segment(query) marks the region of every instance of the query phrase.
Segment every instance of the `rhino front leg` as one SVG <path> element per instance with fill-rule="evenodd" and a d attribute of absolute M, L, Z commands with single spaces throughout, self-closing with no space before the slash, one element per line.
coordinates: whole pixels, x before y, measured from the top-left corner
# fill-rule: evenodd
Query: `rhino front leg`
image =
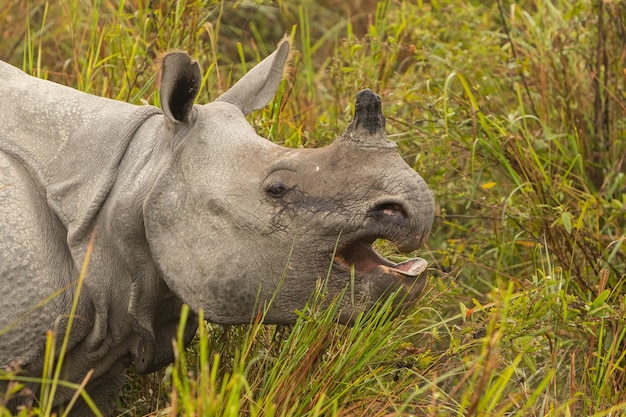
<path fill-rule="evenodd" d="M 111 368 L 110 372 L 91 382 L 86 384 L 85 390 L 99 411 L 104 416 L 111 416 L 115 409 L 121 391 L 123 386 L 125 371 L 128 365 L 127 361 L 121 361 Z M 19 393 L 13 396 L 4 406 L 8 409 L 11 414 L 15 415 L 19 414 L 22 408 L 30 409 L 32 407 L 38 405 L 36 398 L 40 395 L 36 391 L 38 386 L 28 386 Z M 70 409 L 68 415 L 72 417 L 90 417 L 96 414 L 80 396 L 78 400 Z M 56 398 L 71 399 L 76 392 L 67 388 L 59 387 L 56 394 Z M 59 415 L 64 415 L 64 411 L 68 406 L 68 402 L 57 406 L 53 412 Z M 0 384 L 0 393 L 7 389 L 7 385 Z"/>
<path fill-rule="evenodd" d="M 108 373 L 87 384 L 86 391 L 96 406 L 99 412 L 104 416 L 112 416 L 115 409 L 123 386 L 125 371 L 128 365 L 127 361 L 121 361 L 112 367 Z M 94 413 L 87 403 L 81 397 L 72 407 L 68 415 L 72 417 L 89 417 L 94 416 Z M 65 406 L 61 406 L 58 411 L 58 415 L 63 415 L 61 408 Z"/>

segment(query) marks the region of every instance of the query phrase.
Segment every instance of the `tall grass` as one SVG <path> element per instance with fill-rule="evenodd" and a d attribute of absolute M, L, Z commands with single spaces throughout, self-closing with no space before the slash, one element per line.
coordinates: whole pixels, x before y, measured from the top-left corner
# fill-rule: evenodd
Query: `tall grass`
<path fill-rule="evenodd" d="M 122 415 L 264 415 L 575 416 L 626 415 L 625 372 L 626 307 L 624 303 L 626 199 L 625 191 L 626 118 L 624 64 L 625 3 L 588 0 L 450 1 L 363 1 L 356 5 L 331 0 L 283 2 L 152 1 L 88 2 L 65 0 L 58 2 L 4 0 L 0 5 L 1 32 L 0 57 L 34 74 L 98 94 L 135 103 L 156 103 L 153 60 L 165 50 L 184 49 L 199 59 L 205 75 L 199 101 L 211 101 L 270 51 L 285 33 L 294 35 L 298 49 L 290 76 L 271 105 L 249 118 L 260 133 L 288 146 L 323 146 L 343 131 L 350 118 L 355 93 L 367 86 L 383 97 L 390 137 L 398 143 L 405 160 L 425 177 L 438 200 L 440 215 L 428 245 L 421 253 L 433 264 L 427 292 L 414 309 L 395 318 L 387 301 L 350 328 L 333 323 L 334 304 L 328 310 L 313 301 L 293 327 L 202 325 L 193 346 L 184 350 L 179 339 L 175 364 L 144 378 L 131 371 L 118 410 Z M 383 242 L 379 246 L 389 256 L 402 258 Z M 1 379 L 18 378 L 0 371 Z M 43 409 L 23 413 L 50 414 Z"/>
<path fill-rule="evenodd" d="M 178 412 L 187 415 L 243 415 L 262 416 L 295 415 L 310 416 L 351 414 L 386 415 L 390 408 L 402 412 L 404 407 L 391 399 L 402 396 L 408 387 L 394 383 L 394 354 L 406 340 L 396 322 L 390 319 L 392 305 L 389 299 L 366 316 L 359 316 L 352 327 L 336 327 L 334 318 L 338 312 L 335 305 L 328 309 L 320 309 L 314 301 L 307 309 L 306 315 L 288 330 L 274 327 L 269 328 L 256 323 L 245 328 L 229 330 L 229 343 L 235 343 L 235 352 L 223 352 L 224 346 L 217 346 L 208 335 L 209 328 L 204 327 L 199 331 L 197 350 L 193 352 L 195 359 L 190 367 L 186 352 L 179 342 L 177 360 L 172 369 L 172 403 L 178 404 Z"/>

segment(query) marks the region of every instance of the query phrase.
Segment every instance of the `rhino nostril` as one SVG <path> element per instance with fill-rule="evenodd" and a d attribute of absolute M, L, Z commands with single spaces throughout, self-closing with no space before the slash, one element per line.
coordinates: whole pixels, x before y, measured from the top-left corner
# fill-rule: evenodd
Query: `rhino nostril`
<path fill-rule="evenodd" d="M 384 206 L 380 209 L 385 215 L 396 216 L 400 216 L 405 217 L 406 215 L 403 208 L 400 206 L 396 204 L 392 204 Z"/>
<path fill-rule="evenodd" d="M 377 213 L 384 218 L 405 219 L 407 215 L 405 210 L 400 203 L 386 202 L 388 203 L 383 203 L 376 205 L 372 211 Z"/>

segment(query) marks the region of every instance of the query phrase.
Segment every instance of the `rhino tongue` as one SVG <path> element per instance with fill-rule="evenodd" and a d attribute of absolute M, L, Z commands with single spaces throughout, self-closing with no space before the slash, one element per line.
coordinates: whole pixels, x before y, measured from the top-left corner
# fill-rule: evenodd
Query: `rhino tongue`
<path fill-rule="evenodd" d="M 427 261 L 421 258 L 413 258 L 397 264 L 392 269 L 405 275 L 409 276 L 416 277 L 423 273 L 427 268 L 428 264 Z"/>
<path fill-rule="evenodd" d="M 373 249 L 370 244 L 363 242 L 357 242 L 342 251 L 335 256 L 335 260 L 338 264 L 349 268 L 353 267 L 358 272 L 370 272 L 379 267 L 382 267 L 409 277 L 416 277 L 423 273 L 427 268 L 427 261 L 421 258 L 415 258 L 409 259 L 400 263 L 396 263 L 382 256 Z"/>

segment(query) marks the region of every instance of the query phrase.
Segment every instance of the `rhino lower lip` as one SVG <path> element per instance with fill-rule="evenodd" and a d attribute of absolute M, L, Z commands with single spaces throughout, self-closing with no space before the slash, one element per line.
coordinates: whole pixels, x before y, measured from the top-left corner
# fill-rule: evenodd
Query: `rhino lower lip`
<path fill-rule="evenodd" d="M 350 269 L 353 267 L 356 272 L 366 273 L 371 272 L 378 268 L 383 268 L 389 272 L 412 278 L 418 277 L 426 271 L 428 264 L 423 258 L 413 258 L 400 263 L 395 263 L 388 259 L 383 257 L 372 248 L 370 243 L 362 242 L 357 242 L 338 252 L 335 256 L 334 263 L 345 269 Z"/>

